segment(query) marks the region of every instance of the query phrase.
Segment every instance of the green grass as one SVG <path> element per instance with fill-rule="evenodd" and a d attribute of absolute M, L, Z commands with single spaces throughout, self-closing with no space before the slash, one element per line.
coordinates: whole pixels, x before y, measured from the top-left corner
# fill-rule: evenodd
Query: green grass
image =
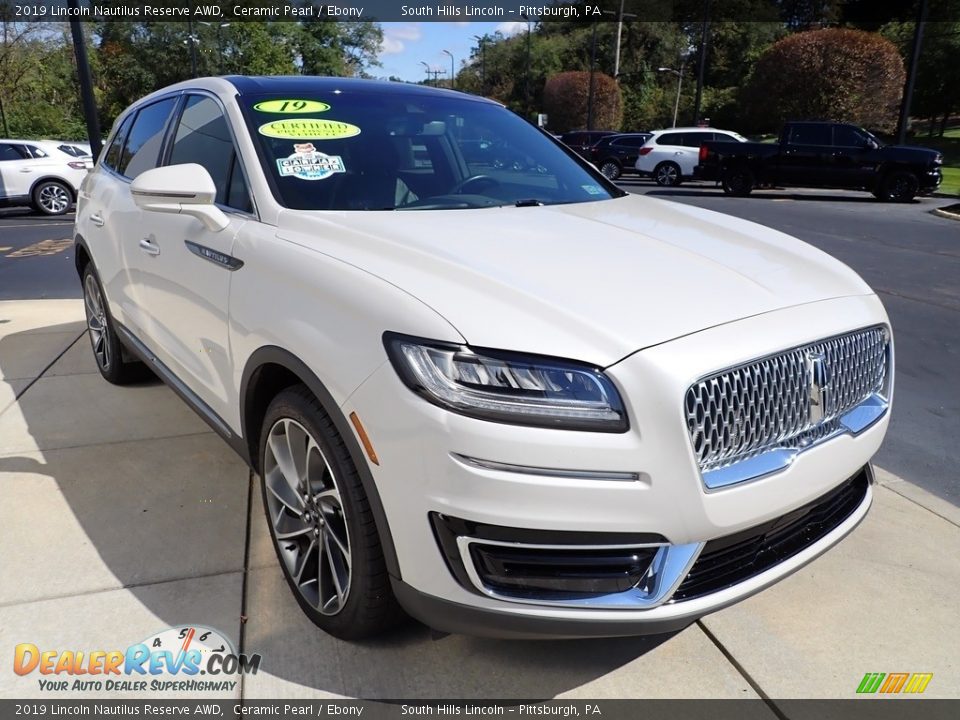
<path fill-rule="evenodd" d="M 960 168 L 956 167 L 945 167 L 943 169 L 943 181 L 938 192 L 948 194 L 960 196 Z"/>

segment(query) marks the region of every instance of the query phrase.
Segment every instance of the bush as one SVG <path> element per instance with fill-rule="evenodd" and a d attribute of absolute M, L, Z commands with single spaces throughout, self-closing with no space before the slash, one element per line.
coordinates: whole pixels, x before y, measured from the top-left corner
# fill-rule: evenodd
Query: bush
<path fill-rule="evenodd" d="M 759 59 L 744 91 L 744 119 L 753 126 L 743 129 L 754 131 L 775 130 L 784 120 L 807 119 L 846 121 L 882 132 L 890 132 L 895 129 L 905 76 L 902 59 L 894 44 L 878 34 L 849 29 L 824 29 L 793 34 L 775 43 Z"/>
<path fill-rule="evenodd" d="M 587 127 L 587 109 L 590 79 L 590 73 L 585 71 L 574 71 L 560 73 L 549 77 L 544 88 L 543 99 L 544 111 L 549 115 L 549 127 L 552 132 L 563 132 Z M 611 76 L 595 71 L 594 76 L 593 129 L 619 130 L 623 119 L 623 106 L 620 88 Z"/>

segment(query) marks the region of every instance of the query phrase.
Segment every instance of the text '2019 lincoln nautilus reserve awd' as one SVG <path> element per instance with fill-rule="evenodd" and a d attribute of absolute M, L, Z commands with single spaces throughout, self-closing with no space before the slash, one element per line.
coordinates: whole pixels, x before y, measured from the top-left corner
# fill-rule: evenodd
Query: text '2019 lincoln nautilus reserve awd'
<path fill-rule="evenodd" d="M 146 96 L 118 117 L 104 153 L 81 187 L 75 233 L 90 339 L 101 375 L 122 384 L 144 361 L 259 473 L 267 520 L 280 564 L 302 610 L 323 630 L 346 639 L 382 632 L 406 613 L 440 630 L 502 636 L 614 636 L 672 631 L 771 585 L 830 548 L 860 523 L 872 501 L 870 460 L 886 434 L 893 384 L 893 343 L 887 316 L 875 293 L 848 267 L 792 237 L 727 215 L 624 193 L 577 155 L 494 101 L 420 86 L 349 79 L 226 77 L 188 81 Z M 505 164 L 483 147 L 520 159 Z"/>

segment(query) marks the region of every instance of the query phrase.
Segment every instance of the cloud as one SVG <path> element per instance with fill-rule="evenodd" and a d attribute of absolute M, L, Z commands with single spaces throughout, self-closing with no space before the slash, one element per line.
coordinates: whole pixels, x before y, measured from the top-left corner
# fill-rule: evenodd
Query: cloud
<path fill-rule="evenodd" d="M 503 22 L 496 26 L 496 31 L 499 32 L 508 37 L 517 34 L 526 29 L 526 22 L 516 21 L 514 22 Z"/>
<path fill-rule="evenodd" d="M 381 55 L 401 54 L 406 48 L 406 43 L 419 41 L 422 37 L 422 33 L 419 24 L 415 23 L 413 24 L 399 25 L 390 24 L 384 31 L 384 35 L 380 50 Z"/>

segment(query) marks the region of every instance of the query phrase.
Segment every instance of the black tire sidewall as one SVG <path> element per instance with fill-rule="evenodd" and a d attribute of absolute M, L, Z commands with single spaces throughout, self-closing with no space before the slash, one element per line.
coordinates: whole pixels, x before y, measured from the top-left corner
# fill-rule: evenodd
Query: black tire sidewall
<path fill-rule="evenodd" d="M 725 174 L 722 183 L 723 189 L 725 193 L 736 196 L 747 196 L 753 189 L 755 184 L 752 172 L 748 169 L 739 167 L 728 170 Z M 732 183 L 731 180 L 738 180 L 739 182 Z"/>
<path fill-rule="evenodd" d="M 282 573 L 301 610 L 316 625 L 329 634 L 345 640 L 361 639 L 380 632 L 396 622 L 395 602 L 391 592 L 389 598 L 383 598 L 383 589 L 376 590 L 374 580 L 388 577 L 378 541 L 371 548 L 370 537 L 360 528 L 368 528 L 373 522 L 372 514 L 356 467 L 330 416 L 304 385 L 297 385 L 282 391 L 269 405 L 262 424 L 258 452 L 261 495 L 270 536 Z M 277 420 L 289 418 L 301 424 L 316 440 L 335 475 L 334 479 L 345 511 L 351 556 L 350 590 L 343 608 L 337 615 L 324 615 L 309 604 L 299 591 L 283 560 L 269 516 L 267 490 L 263 474 L 265 463 L 267 437 Z M 392 607 L 381 617 L 372 617 L 369 606 L 371 594 Z"/>
<path fill-rule="evenodd" d="M 919 190 L 919 181 L 914 173 L 904 170 L 892 171 L 884 180 L 881 188 L 880 199 L 889 202 L 899 202 L 903 203 L 912 201 Z M 911 192 L 904 194 L 898 194 L 893 192 L 893 186 L 899 178 L 909 178 L 909 182 L 911 187 Z"/>
<path fill-rule="evenodd" d="M 34 210 L 43 215 L 51 217 L 56 217 L 67 213 L 70 209 L 73 199 L 73 194 L 67 184 L 60 181 L 52 180 L 45 180 L 37 184 L 33 189 L 31 196 L 31 204 Z M 38 200 L 41 191 L 44 187 L 52 185 L 61 187 L 72 200 L 62 212 L 51 212 L 44 209 Z"/>

